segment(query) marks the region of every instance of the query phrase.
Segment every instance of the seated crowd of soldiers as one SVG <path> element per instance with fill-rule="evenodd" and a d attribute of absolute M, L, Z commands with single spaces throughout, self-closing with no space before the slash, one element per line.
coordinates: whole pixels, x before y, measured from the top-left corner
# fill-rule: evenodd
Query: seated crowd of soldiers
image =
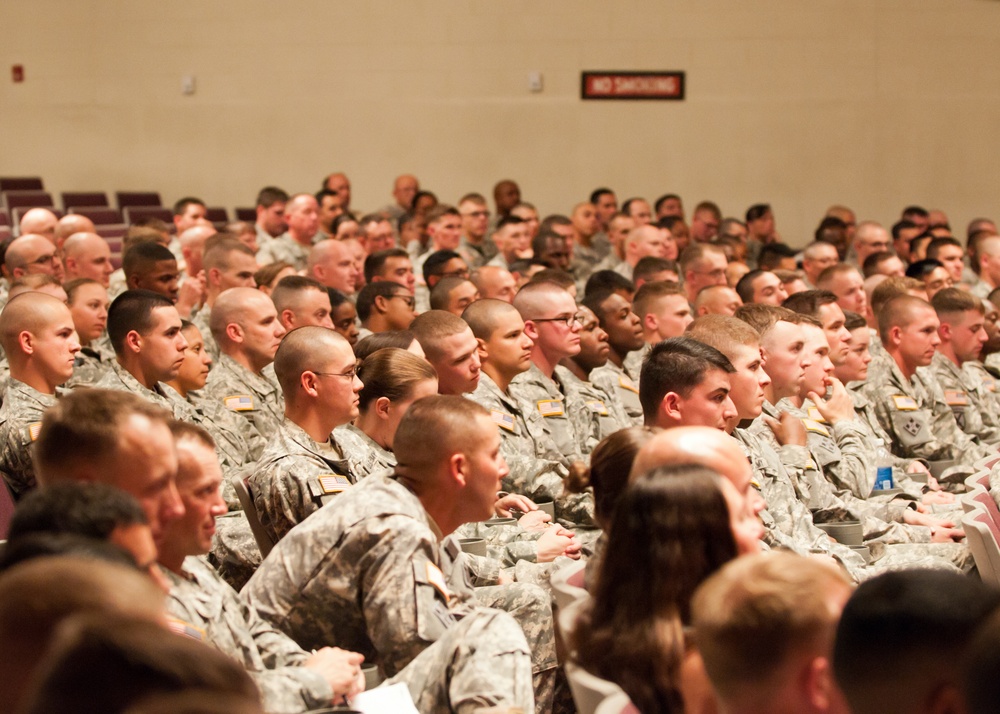
<path fill-rule="evenodd" d="M 129 227 L 118 271 L 107 244 L 81 216 L 29 212 L 3 252 L 1 472 L 15 509 L 0 560 L 0 711 L 58 711 L 188 711 L 304 712 L 348 701 L 367 688 L 401 685 L 420 712 L 574 712 L 574 669 L 608 680 L 641 712 L 796 712 L 991 711 L 1000 646 L 999 596 L 980 582 L 960 524 L 965 479 L 1000 446 L 1000 236 L 993 221 L 976 219 L 959 242 L 943 213 L 910 206 L 890 229 L 834 205 L 802 251 L 782 243 L 769 205 L 752 205 L 741 221 L 702 201 L 688 219 L 679 196 L 619 201 L 612 189 L 600 188 L 566 215 L 540 216 L 511 180 L 496 184 L 492 217 L 485 197 L 473 192 L 446 206 L 409 175 L 396 178 L 390 205 L 364 215 L 352 208 L 348 177 L 331 173 L 315 195 L 265 187 L 257 197 L 257 222 L 213 227 L 196 197 L 177 201 L 173 226 L 151 219 Z M 834 525 L 857 530 L 854 546 L 830 538 Z M 572 604 L 557 604 L 560 582 L 574 593 Z"/>

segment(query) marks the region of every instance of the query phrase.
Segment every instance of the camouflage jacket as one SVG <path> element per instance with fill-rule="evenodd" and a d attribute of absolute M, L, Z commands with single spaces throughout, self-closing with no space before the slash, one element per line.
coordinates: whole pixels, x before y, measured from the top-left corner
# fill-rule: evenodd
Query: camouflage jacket
<path fill-rule="evenodd" d="M 537 502 L 548 500 L 554 501 L 557 518 L 566 524 L 593 525 L 593 497 L 591 493 L 569 494 L 563 486 L 567 463 L 547 434 L 542 417 L 537 410 L 526 408 L 508 393 L 502 393 L 496 383 L 485 372 L 480 375 L 479 387 L 468 397 L 487 409 L 496 423 L 501 437 L 501 452 L 510 468 L 502 484 L 506 491 L 525 495 Z"/>
<path fill-rule="evenodd" d="M 631 421 L 632 425 L 639 426 L 644 425 L 644 418 L 641 404 L 639 398 L 639 377 L 638 373 L 631 374 L 609 360 L 604 366 L 594 369 L 590 375 L 590 382 L 606 393 L 613 393 L 617 395 Z"/>
<path fill-rule="evenodd" d="M 261 617 L 201 558 L 187 557 L 183 565 L 183 576 L 163 569 L 171 585 L 167 600 L 168 614 L 183 624 L 203 634 L 204 641 L 242 664 L 261 690 L 265 711 L 283 714 L 304 711 L 330 705 L 334 695 L 327 681 L 317 672 L 301 666 L 311 655 Z"/>
<path fill-rule="evenodd" d="M 318 444 L 300 427 L 286 418 L 266 446 L 249 479 L 250 486 L 258 516 L 262 525 L 273 539 L 281 539 L 294 527 L 355 482 L 348 463 L 331 437 L 327 444 Z"/>
<path fill-rule="evenodd" d="M 389 473 L 370 476 L 342 495 L 334 507 L 321 509 L 282 538 L 243 590 L 260 614 L 307 649 L 333 645 L 359 652 L 392 677 L 473 609 L 471 588 L 461 582 L 447 582 L 443 569 L 440 531 L 427 514 L 418 498 Z"/>
<path fill-rule="evenodd" d="M 564 387 L 568 396 L 572 396 L 571 402 L 574 406 L 570 415 L 583 421 L 583 414 L 592 422 L 589 427 L 579 426 L 580 430 L 589 435 L 587 441 L 588 449 L 583 453 L 588 457 L 595 445 L 620 429 L 631 427 L 632 423 L 616 392 L 606 392 L 590 381 L 583 381 L 567 368 L 557 365 L 555 373 Z"/>
<path fill-rule="evenodd" d="M 280 236 L 270 241 L 258 250 L 256 257 L 258 264 L 265 265 L 276 262 L 286 262 L 294 266 L 296 271 L 303 271 L 307 265 L 310 248 L 299 243 L 286 232 Z"/>
<path fill-rule="evenodd" d="M 265 439 L 270 438 L 277 430 L 284 418 L 284 400 L 278 386 L 261 374 L 255 374 L 224 353 L 210 373 L 204 391 L 206 395 L 222 403 L 225 407 L 247 419 Z"/>
<path fill-rule="evenodd" d="M 0 407 L 0 471 L 15 500 L 36 487 L 36 481 L 31 452 L 31 445 L 37 438 L 41 425 L 43 411 L 56 403 L 56 396 L 42 393 L 11 377 L 3 394 L 3 403 Z"/>
<path fill-rule="evenodd" d="M 350 465 L 351 472 L 355 479 L 360 480 L 372 474 L 381 472 L 394 467 L 397 462 L 394 454 L 377 443 L 364 432 L 352 424 L 334 428 L 333 437 Z"/>
<path fill-rule="evenodd" d="M 547 378 L 533 362 L 528 371 L 517 376 L 511 383 L 508 391 L 514 398 L 528 409 L 534 409 L 539 413 L 553 442 L 561 455 L 570 462 L 583 459 L 585 445 L 590 435 L 590 421 L 588 415 L 583 414 L 587 421 L 580 421 L 582 404 L 571 403 L 563 385 L 556 379 Z M 585 430 L 583 434 L 578 434 L 578 430 Z"/>
<path fill-rule="evenodd" d="M 72 378 L 65 385 L 68 389 L 83 386 L 93 387 L 98 383 L 111 368 L 111 364 L 116 361 L 114 353 L 96 340 L 90 344 L 81 348 L 76 357 Z"/>
<path fill-rule="evenodd" d="M 927 381 L 935 381 L 943 392 L 946 404 L 951 408 L 958 426 L 961 430 L 982 444 L 996 445 L 1000 440 L 1000 421 L 997 416 L 996 401 L 988 391 L 978 375 L 970 369 L 960 368 L 938 351 L 928 367 L 918 369 L 918 373 Z"/>

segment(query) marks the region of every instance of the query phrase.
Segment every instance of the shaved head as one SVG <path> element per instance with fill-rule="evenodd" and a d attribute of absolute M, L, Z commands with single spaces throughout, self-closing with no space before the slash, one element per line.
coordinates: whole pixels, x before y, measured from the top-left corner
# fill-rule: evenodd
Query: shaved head
<path fill-rule="evenodd" d="M 56 298 L 40 292 L 32 291 L 15 296 L 7 303 L 0 315 L 0 344 L 8 356 L 19 353 L 19 336 L 25 331 L 36 335 L 46 327 L 55 323 L 60 319 L 68 319 L 72 324 L 72 317 L 67 306 Z"/>
<path fill-rule="evenodd" d="M 248 316 L 253 308 L 269 305 L 273 308 L 273 303 L 267 295 L 260 291 L 253 288 L 235 287 L 221 293 L 212 308 L 210 318 L 210 328 L 213 335 L 218 342 L 226 339 L 226 329 L 229 324 L 235 323 L 244 327 Z"/>
<path fill-rule="evenodd" d="M 683 464 L 696 464 L 717 472 L 720 476 L 732 480 L 733 476 L 734 466 L 743 466 L 749 470 L 749 465 L 745 456 L 737 441 L 722 431 L 710 427 L 692 426 L 683 426 L 669 429 L 656 434 L 638 453 L 633 464 L 630 480 L 631 481 L 659 466 Z"/>
<path fill-rule="evenodd" d="M 353 351 L 348 340 L 332 329 L 315 326 L 306 326 L 291 331 L 283 339 L 275 355 L 274 362 L 275 373 L 286 399 L 293 401 L 302 372 L 314 369 L 323 369 L 319 359 L 327 360 L 333 352 L 340 352 L 345 355 L 353 355 Z"/>
<path fill-rule="evenodd" d="M 5 254 L 5 262 L 9 272 L 13 275 L 15 270 L 23 272 L 32 272 L 31 268 L 41 258 L 48 255 L 55 255 L 56 247 L 49 238 L 38 234 L 29 233 L 22 235 L 11 242 Z"/>
<path fill-rule="evenodd" d="M 525 285 L 514 298 L 513 305 L 524 319 L 531 319 L 543 315 L 552 303 L 552 299 L 556 297 L 569 294 L 565 289 L 555 283 L 542 281 Z"/>
<path fill-rule="evenodd" d="M 55 237 L 55 231 L 57 226 L 58 220 L 55 214 L 47 208 L 32 208 L 23 215 L 20 222 L 20 234 L 23 235 L 32 233 L 43 235 L 51 239 Z"/>
<path fill-rule="evenodd" d="M 462 314 L 462 318 L 471 328 L 476 338 L 486 340 L 490 338 L 501 316 L 514 313 L 519 315 L 518 310 L 510 304 L 496 299 L 481 299 L 471 304 Z"/>
<path fill-rule="evenodd" d="M 58 220 L 54 235 L 56 245 L 61 247 L 61 244 L 74 234 L 83 232 L 90 233 L 95 233 L 95 227 L 92 221 L 88 217 L 77 214 L 69 214 Z"/>
<path fill-rule="evenodd" d="M 926 310 L 933 310 L 932 305 L 925 300 L 908 295 L 900 295 L 888 301 L 878 314 L 880 335 L 886 336 L 893 327 L 905 328 L 913 322 Z"/>

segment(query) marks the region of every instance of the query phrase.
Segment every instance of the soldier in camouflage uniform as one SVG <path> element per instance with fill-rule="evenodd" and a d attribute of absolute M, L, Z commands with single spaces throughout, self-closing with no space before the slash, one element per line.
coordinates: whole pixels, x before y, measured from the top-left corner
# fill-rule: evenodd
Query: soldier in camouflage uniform
<path fill-rule="evenodd" d="M 0 314 L 0 343 L 10 360 L 11 378 L 3 394 L 3 402 L 0 411 L 0 472 L 15 500 L 37 485 L 30 448 L 38 435 L 44 410 L 55 404 L 58 386 L 70 378 L 73 371 L 75 354 L 80 350 L 69 309 L 56 298 L 39 292 L 29 292 L 13 297 Z"/>
<path fill-rule="evenodd" d="M 978 445 L 959 428 L 941 389 L 918 378 L 917 368 L 929 364 L 940 341 L 937 331 L 939 321 L 932 306 L 918 298 L 899 296 L 886 303 L 879 317 L 883 344 L 887 354 L 875 358 L 870 365 L 868 380 L 863 391 L 873 404 L 879 423 L 892 439 L 893 453 L 906 458 L 922 458 L 928 461 L 958 461 L 966 467 L 996 450 Z"/>
<path fill-rule="evenodd" d="M 327 648 L 318 653 L 309 653 L 258 615 L 201 557 L 210 547 L 215 518 L 227 509 L 219 491 L 223 478 L 208 434 L 197 427 L 176 423 L 172 426 L 178 453 L 177 487 L 185 508 L 185 517 L 168 525 L 159 554 L 159 560 L 170 583 L 167 607 L 171 616 L 202 634 L 204 641 L 241 663 L 257 684 L 268 712 L 295 713 L 330 705 L 342 696 L 359 690 L 361 655 Z"/>
<path fill-rule="evenodd" d="M 617 395 L 634 425 L 643 425 L 642 405 L 639 399 L 640 372 L 628 372 L 625 366 L 629 353 L 643 349 L 646 344 L 643 338 L 642 326 L 627 300 L 617 293 L 606 291 L 585 298 L 583 304 L 590 308 L 598 318 L 601 328 L 607 333 L 610 349 L 609 360 L 605 366 L 594 369 L 590 375 L 591 382 L 601 390 Z"/>
<path fill-rule="evenodd" d="M 342 451 L 331 435 L 334 428 L 348 423 L 358 415 L 358 397 L 362 384 L 357 374 L 354 353 L 346 339 L 334 331 L 322 327 L 306 326 L 288 333 L 275 355 L 275 372 L 285 394 L 285 419 L 268 443 L 248 482 L 262 526 L 275 541 L 285 536 L 292 528 L 357 481 Z"/>
<path fill-rule="evenodd" d="M 946 402 L 953 412 L 959 428 L 982 444 L 995 446 L 1000 440 L 1000 420 L 996 402 L 973 371 L 964 369 L 965 364 L 970 364 L 978 359 L 988 338 L 984 326 L 984 307 L 981 301 L 956 288 L 947 288 L 936 293 L 931 302 L 941 323 L 938 331 L 941 342 L 929 366 L 917 370 L 925 382 L 936 382 L 944 394 Z"/>
<path fill-rule="evenodd" d="M 81 349 L 76 358 L 73 376 L 66 385 L 69 388 L 85 385 L 91 386 L 97 383 L 110 368 L 110 364 L 114 361 L 114 352 L 104 340 L 106 336 L 105 330 L 109 303 L 106 289 L 97 280 L 77 279 L 66 284 L 67 295 L 76 330 L 81 343 Z"/>
<path fill-rule="evenodd" d="M 211 333 L 210 318 L 213 305 L 220 294 L 228 289 L 236 287 L 255 288 L 254 275 L 257 265 L 253 252 L 245 245 L 238 240 L 229 238 L 213 238 L 207 241 L 202 262 L 205 278 L 205 300 L 198 311 L 191 314 L 191 322 L 197 326 L 203 338 L 205 347 L 215 363 L 219 360 L 220 354 L 218 345 Z"/>
<path fill-rule="evenodd" d="M 286 262 L 294 266 L 297 272 L 306 269 L 313 238 L 319 229 L 318 206 L 315 198 L 309 194 L 298 194 L 291 197 L 286 205 L 284 219 L 288 230 L 259 249 L 256 257 L 259 264 L 264 265 L 275 262 Z"/>
<path fill-rule="evenodd" d="M 553 441 L 538 410 L 527 407 L 511 395 L 508 387 L 515 376 L 527 370 L 530 365 L 532 340 L 524 333 L 524 322 L 515 308 L 499 300 L 479 300 L 468 307 L 463 315 L 481 345 L 482 369 L 478 386 L 470 398 L 489 411 L 501 436 L 501 449 L 510 471 L 504 481 L 504 490 L 528 496 L 534 501 L 554 500 L 557 519 L 566 524 L 593 526 L 593 494 L 570 494 L 565 491 L 563 480 L 568 473 L 568 462 Z"/>
<path fill-rule="evenodd" d="M 442 539 L 462 523 L 488 518 L 505 468 L 499 452 L 500 440 L 487 412 L 458 397 L 431 397 L 417 401 L 403 418 L 393 442 L 401 463 L 392 474 L 370 476 L 341 496 L 334 508 L 323 508 L 283 538 L 243 591 L 262 615 L 306 648 L 335 643 L 362 653 L 391 677 L 436 647 L 458 628 L 473 628 L 479 634 L 474 646 L 490 669 L 480 670 L 483 701 L 535 709 L 530 693 L 524 694 L 522 676 L 530 653 L 517 624 L 505 614 L 474 606 L 468 586 L 445 577 Z M 535 662 L 535 674 L 547 681 L 556 662 Z M 452 702 L 477 695 L 451 681 Z M 450 667 L 462 668 L 471 650 L 465 649 Z M 450 464 L 461 465 L 465 479 L 452 479 Z M 429 443 L 426 434 L 441 435 Z"/>
<path fill-rule="evenodd" d="M 248 420 L 266 440 L 276 432 L 284 417 L 284 403 L 279 387 L 264 376 L 263 372 L 271 362 L 285 332 L 272 302 L 264 293 L 250 288 L 230 288 L 220 295 L 212 309 L 211 323 L 212 333 L 220 348 L 221 356 L 208 378 L 205 393 Z"/>
<path fill-rule="evenodd" d="M 531 365 L 527 371 L 514 378 L 509 387 L 511 395 L 522 404 L 533 405 L 542 417 L 551 436 L 561 454 L 571 461 L 583 460 L 596 444 L 589 412 L 585 404 L 577 400 L 577 393 L 570 394 L 554 372 L 560 360 L 579 354 L 580 349 L 579 322 L 576 315 L 577 307 L 570 293 L 553 283 L 532 283 L 519 290 L 513 304 L 525 322 L 525 334 L 532 340 Z"/>

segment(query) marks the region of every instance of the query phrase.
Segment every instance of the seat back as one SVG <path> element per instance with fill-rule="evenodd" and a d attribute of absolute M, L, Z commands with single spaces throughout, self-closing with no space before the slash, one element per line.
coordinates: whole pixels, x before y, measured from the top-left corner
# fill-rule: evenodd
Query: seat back
<path fill-rule="evenodd" d="M 3 202 L 6 207 L 11 210 L 18 208 L 24 208 L 43 207 L 50 208 L 54 206 L 52 195 L 44 191 L 34 190 L 28 190 L 26 191 L 3 191 Z"/>
<path fill-rule="evenodd" d="M 0 488 L 0 539 L 6 539 L 15 508 L 15 503 L 12 495 L 5 481 Z"/>
<path fill-rule="evenodd" d="M 583 561 L 577 561 L 552 573 L 550 580 L 556 603 L 557 609 L 562 610 L 581 598 L 586 598 L 588 593 L 582 586 L 582 575 L 587 563 Z"/>
<path fill-rule="evenodd" d="M 123 219 L 121 211 L 108 207 L 101 207 L 79 206 L 74 205 L 69 209 L 71 213 L 81 215 L 90 219 L 96 226 L 119 225 L 123 223 Z"/>
<path fill-rule="evenodd" d="M 997 535 L 992 523 L 992 519 L 983 509 L 977 509 L 963 516 L 962 525 L 966 535 L 968 546 L 972 554 L 981 578 L 984 582 L 994 586 L 1000 586 L 1000 544 L 997 539 Z"/>
<path fill-rule="evenodd" d="M 248 478 L 241 474 L 237 474 L 231 477 L 231 482 L 233 486 L 261 553 L 265 559 L 276 543 L 263 528 L 258 516 L 248 482 Z"/>
<path fill-rule="evenodd" d="M 568 661 L 565 666 L 565 670 L 571 692 L 579 714 L 597 714 L 598 710 L 606 701 L 623 696 L 628 697 L 618 685 L 591 674 L 575 663 Z"/>
<path fill-rule="evenodd" d="M 145 207 L 162 207 L 162 202 L 158 192 L 140 192 L 120 191 L 115 193 L 117 205 L 120 210 L 124 210 L 127 207 L 134 207 L 138 206 Z"/>
<path fill-rule="evenodd" d="M 108 198 L 106 192 L 61 192 L 61 198 L 63 207 L 69 212 L 77 212 L 73 209 L 80 207 L 109 207 Z"/>
<path fill-rule="evenodd" d="M 166 222 L 173 230 L 173 212 L 169 209 L 157 206 L 126 206 L 122 210 L 125 223 L 130 224 L 145 218 L 157 218 Z"/>
<path fill-rule="evenodd" d="M 997 540 L 1000 541 L 1000 510 L 993 498 L 992 494 L 984 490 L 976 490 L 972 495 L 972 500 L 981 505 L 990 518 L 994 530 L 997 536 Z"/>
<path fill-rule="evenodd" d="M 236 220 L 249 222 L 252 224 L 256 222 L 256 208 L 238 207 L 235 210 Z"/>
<path fill-rule="evenodd" d="M 0 177 L 0 192 L 13 191 L 40 191 L 44 190 L 43 180 L 39 177 Z"/>

